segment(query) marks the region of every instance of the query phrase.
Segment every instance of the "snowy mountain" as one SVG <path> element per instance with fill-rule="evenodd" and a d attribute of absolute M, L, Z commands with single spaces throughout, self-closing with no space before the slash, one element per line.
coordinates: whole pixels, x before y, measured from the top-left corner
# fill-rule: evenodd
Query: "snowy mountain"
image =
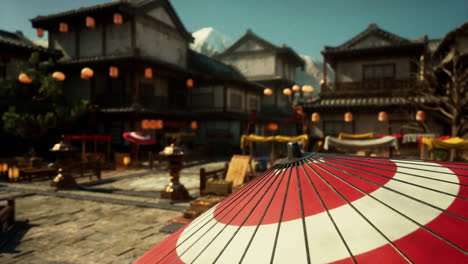
<path fill-rule="evenodd" d="M 231 39 L 227 36 L 211 27 L 207 27 L 199 30 L 191 34 L 194 38 L 194 43 L 191 44 L 191 49 L 206 55 L 210 56 L 217 52 L 221 52 L 228 47 L 233 43 Z"/>
<path fill-rule="evenodd" d="M 218 31 L 211 27 L 205 27 L 191 34 L 194 38 L 194 43 L 190 45 L 192 49 L 205 55 L 210 56 L 217 52 L 221 52 L 230 46 L 233 42 L 230 37 Z M 302 59 L 304 59 L 305 63 L 304 72 L 300 69 L 296 69 L 296 80 L 299 85 L 311 85 L 315 88 L 313 93 L 310 95 L 316 96 L 320 90 L 320 82 L 322 78 L 323 61 L 306 55 L 300 55 Z M 328 65 L 327 77 L 330 81 L 334 79 L 333 72 Z"/>

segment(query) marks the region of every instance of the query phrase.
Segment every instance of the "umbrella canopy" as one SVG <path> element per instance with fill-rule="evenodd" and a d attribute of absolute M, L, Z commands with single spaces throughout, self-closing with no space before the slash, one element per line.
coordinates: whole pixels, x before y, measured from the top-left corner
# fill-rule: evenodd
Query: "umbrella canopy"
<path fill-rule="evenodd" d="M 300 154 L 294 144 L 289 143 L 289 154 L 287 158 L 180 230 L 167 238 L 140 258 L 135 263 L 338 263 L 466 263 L 468 259 L 468 223 L 468 164 L 364 157 L 316 153 Z"/>
<path fill-rule="evenodd" d="M 145 135 L 140 132 L 125 132 L 122 134 L 123 138 L 130 142 L 137 144 L 144 145 L 148 145 L 155 144 L 156 142 L 156 140 L 148 135 Z"/>

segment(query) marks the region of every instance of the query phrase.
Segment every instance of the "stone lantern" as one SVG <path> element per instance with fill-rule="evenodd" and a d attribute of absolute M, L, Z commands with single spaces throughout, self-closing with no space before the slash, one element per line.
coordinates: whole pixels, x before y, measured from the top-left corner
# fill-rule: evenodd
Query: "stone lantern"
<path fill-rule="evenodd" d="M 168 163 L 168 168 L 170 176 L 170 181 L 162 192 L 160 197 L 163 199 L 176 200 L 184 200 L 190 198 L 187 189 L 179 182 L 180 172 L 183 165 L 184 153 L 179 147 L 175 147 L 174 144 L 171 144 L 158 154 L 167 157 Z"/>
<path fill-rule="evenodd" d="M 74 188 L 78 186 L 74 179 L 67 171 L 63 169 L 65 165 L 70 163 L 74 157 L 78 149 L 75 148 L 66 141 L 62 135 L 62 140 L 54 145 L 49 151 L 56 153 L 56 166 L 58 169 L 58 174 L 54 178 L 50 186 L 59 189 L 65 189 Z"/>

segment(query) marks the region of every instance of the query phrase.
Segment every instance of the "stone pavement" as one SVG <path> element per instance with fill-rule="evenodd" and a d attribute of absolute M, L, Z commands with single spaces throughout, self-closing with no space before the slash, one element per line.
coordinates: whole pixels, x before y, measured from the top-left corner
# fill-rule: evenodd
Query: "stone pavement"
<path fill-rule="evenodd" d="M 169 220 L 182 215 L 182 211 L 188 207 L 188 201 L 173 203 L 159 199 L 159 193 L 168 182 L 168 172 L 161 170 L 141 170 L 113 171 L 103 173 L 103 182 L 89 182 L 88 178 L 77 179 L 83 188 L 76 190 L 54 192 L 49 186 L 49 181 L 35 181 L 31 183 L 21 182 L 16 184 L 0 182 L 0 197 L 5 195 L 26 193 L 25 197 L 16 199 L 16 215 L 17 223 L 12 230 L 0 236 L 0 263 L 131 263 L 170 234 L 160 232 L 160 229 L 169 224 Z M 206 164 L 184 168 L 181 177 L 181 182 L 187 186 L 192 196 L 198 195 L 198 172 L 200 167 L 221 168 L 225 162 L 215 162 Z"/>

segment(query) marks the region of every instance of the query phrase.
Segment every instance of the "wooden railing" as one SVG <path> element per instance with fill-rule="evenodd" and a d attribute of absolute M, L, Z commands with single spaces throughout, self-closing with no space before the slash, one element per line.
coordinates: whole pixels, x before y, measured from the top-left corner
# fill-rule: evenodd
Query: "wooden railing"
<path fill-rule="evenodd" d="M 397 93 L 406 92 L 413 89 L 419 85 L 416 80 L 368 80 L 370 81 L 350 82 L 336 82 L 330 85 L 321 91 L 321 96 L 334 95 L 346 95 L 369 94 L 392 94 Z"/>

